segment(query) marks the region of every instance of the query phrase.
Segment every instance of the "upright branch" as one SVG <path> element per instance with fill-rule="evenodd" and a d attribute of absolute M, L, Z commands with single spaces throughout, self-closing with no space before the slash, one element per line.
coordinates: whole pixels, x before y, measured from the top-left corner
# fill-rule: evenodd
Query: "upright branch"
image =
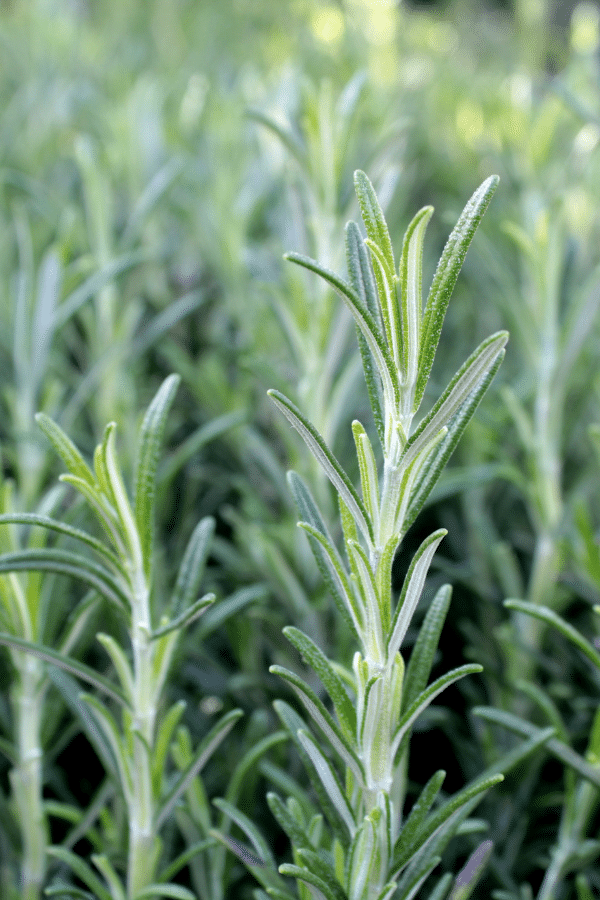
<path fill-rule="evenodd" d="M 398 601 L 392 597 L 392 564 L 399 544 L 421 509 L 502 360 L 508 335 L 503 331 L 486 338 L 463 364 L 430 410 L 415 424 L 430 374 L 448 302 L 470 242 L 497 185 L 497 177 L 489 177 L 470 198 L 446 244 L 424 305 L 421 297 L 423 242 L 432 207 L 422 209 L 408 226 L 397 266 L 387 225 L 372 184 L 362 171 L 354 179 L 367 238 L 353 221 L 346 228 L 347 281 L 304 255 L 288 254 L 290 260 L 320 275 L 340 296 L 355 319 L 368 393 L 381 450 L 378 455 L 366 428 L 356 420 L 352 427 L 360 473 L 360 491 L 355 487 L 314 426 L 291 401 L 277 391 L 269 391 L 271 398 L 306 442 L 338 494 L 345 555 L 339 553 L 309 489 L 295 472 L 288 477 L 309 541 L 340 612 L 359 645 L 345 679 L 306 635 L 292 627 L 285 633 L 318 675 L 333 704 L 334 716 L 301 677 L 276 665 L 271 669 L 292 685 L 316 728 L 327 739 L 333 754 L 326 753 L 306 723 L 284 703 L 277 708 L 297 743 L 333 831 L 332 867 L 316 862 L 315 846 L 299 837 L 277 795 L 269 795 L 272 809 L 294 844 L 296 864 L 279 871 L 297 877 L 311 897 L 381 900 L 410 896 L 438 863 L 442 845 L 488 787 L 500 779 L 499 775 L 475 782 L 431 813 L 444 773 L 434 775 L 402 828 L 408 741 L 415 718 L 450 684 L 482 667 L 464 664 L 427 685 L 439 634 L 449 604 L 450 587 L 444 586 L 434 599 L 406 672 L 402 646 L 436 549 L 446 532 L 440 529 L 423 542 L 413 559 Z"/>
<path fill-rule="evenodd" d="M 127 492 L 116 449 L 116 423 L 107 425 L 90 467 L 66 433 L 51 418 L 38 413 L 38 423 L 68 470 L 60 479 L 74 487 L 83 496 L 104 533 L 105 541 L 51 517 L 29 514 L 0 515 L 0 524 L 38 526 L 68 539 L 85 552 L 49 547 L 28 549 L 0 555 L 0 574 L 32 569 L 70 575 L 89 586 L 118 611 L 127 632 L 129 646 L 122 647 L 114 637 L 102 632 L 96 636 L 111 661 L 116 677 L 111 681 L 73 658 L 35 642 L 35 634 L 26 640 L 0 633 L 0 644 L 31 654 L 26 660 L 48 661 L 96 688 L 107 700 L 90 693 L 82 697 L 102 737 L 95 744 L 103 751 L 105 766 L 115 777 L 126 806 L 128 833 L 125 882 L 107 853 L 92 855 L 95 870 L 65 847 L 51 847 L 48 852 L 70 867 L 99 900 L 150 900 L 162 896 L 193 900 L 194 894 L 181 886 L 162 883 L 158 872 L 162 851 L 161 830 L 183 793 L 242 714 L 240 709 L 225 712 L 195 751 L 188 766 L 174 779 L 167 760 L 185 704 L 176 703 L 165 712 L 162 708 L 163 690 L 181 633 L 215 602 L 214 594 L 198 595 L 215 521 L 207 517 L 199 522 L 191 535 L 169 603 L 153 596 L 154 520 L 157 469 L 167 415 L 180 380 L 173 374 L 164 381 L 149 406 L 139 432 L 133 503 Z M 112 711 L 115 703 L 120 717 Z"/>

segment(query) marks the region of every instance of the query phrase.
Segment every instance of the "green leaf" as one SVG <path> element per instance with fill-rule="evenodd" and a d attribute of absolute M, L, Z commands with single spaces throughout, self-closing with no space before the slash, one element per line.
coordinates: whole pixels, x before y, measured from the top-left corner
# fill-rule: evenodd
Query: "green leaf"
<path fill-rule="evenodd" d="M 24 640 L 15 636 L 0 632 L 0 645 L 8 646 L 18 650 L 22 650 L 75 675 L 82 680 L 92 685 L 105 694 L 124 706 L 128 706 L 128 700 L 124 693 L 109 680 L 100 675 L 96 670 L 73 658 L 59 653 L 41 644 Z"/>
<path fill-rule="evenodd" d="M 352 428 L 359 465 L 361 487 L 364 503 L 375 532 L 378 528 L 379 506 L 379 491 L 378 474 L 374 455 L 371 443 L 365 429 L 359 421 L 353 420 Z"/>
<path fill-rule="evenodd" d="M 465 400 L 452 417 L 447 426 L 447 433 L 437 445 L 428 459 L 413 489 L 404 522 L 405 532 L 412 525 L 438 480 L 464 431 L 502 362 L 503 354 L 499 354 L 497 358 L 479 384 Z"/>
<path fill-rule="evenodd" d="M 0 515 L 0 524 L 19 524 L 39 527 L 60 533 L 86 544 L 110 563 L 115 570 L 124 576 L 124 571 L 118 557 L 100 541 L 85 531 L 75 528 L 51 517 L 28 513 Z"/>
<path fill-rule="evenodd" d="M 258 873 L 253 869 L 263 869 L 266 865 L 265 861 L 254 853 L 245 845 L 236 839 L 215 829 L 210 828 L 209 834 L 218 841 L 238 858 L 255 876 L 258 880 Z M 216 800 L 215 803 L 217 805 L 222 801 Z M 236 810 L 235 806 L 230 809 Z M 244 814 L 239 813 L 240 816 Z"/>
<path fill-rule="evenodd" d="M 333 870 L 325 861 L 322 855 L 307 847 L 303 847 L 297 850 L 297 855 L 300 863 L 322 880 L 327 886 L 334 900 L 347 900 L 346 894 L 339 883 Z"/>
<path fill-rule="evenodd" d="M 69 472 L 87 483 L 90 488 L 96 489 L 96 483 L 93 474 L 75 445 L 58 424 L 45 414 L 40 412 L 35 417 L 37 424 L 44 433 L 66 466 Z"/>
<path fill-rule="evenodd" d="M 105 426 L 101 442 L 95 448 L 93 456 L 94 473 L 98 487 L 103 496 L 99 498 L 104 501 L 104 505 L 108 502 L 112 514 L 118 521 L 118 513 L 117 504 L 110 478 L 107 466 L 106 458 L 108 441 L 111 434 L 115 432 L 117 426 L 116 422 L 110 422 Z"/>
<path fill-rule="evenodd" d="M 438 770 L 427 782 L 413 806 L 402 828 L 394 849 L 394 856 L 401 859 L 409 860 L 412 854 L 412 849 L 416 844 L 426 817 L 437 797 L 447 773 L 443 770 Z"/>
<path fill-rule="evenodd" d="M 496 188 L 499 180 L 497 176 L 490 176 L 475 192 L 466 205 L 455 227 L 449 237 L 437 267 L 430 290 L 424 313 L 422 325 L 422 338 L 419 359 L 419 371 L 414 408 L 418 410 L 428 381 L 440 336 L 447 306 L 467 251 L 476 230 Z"/>
<path fill-rule="evenodd" d="M 91 858 L 94 864 L 104 877 L 110 889 L 113 900 L 127 900 L 124 888 L 108 857 L 104 854 L 94 854 Z"/>
<path fill-rule="evenodd" d="M 367 540 L 371 545 L 373 540 L 372 525 L 364 506 L 354 487 L 337 460 L 326 445 L 324 440 L 315 428 L 302 414 L 292 402 L 279 392 L 274 390 L 269 390 L 268 394 L 292 425 L 299 433 L 344 501 Z"/>
<path fill-rule="evenodd" d="M 309 796 L 310 785 L 302 786 L 285 770 L 275 765 L 267 759 L 263 759 L 259 765 L 260 772 L 268 781 L 277 787 L 288 797 L 287 804 L 297 821 L 306 829 L 307 823 L 317 814 L 312 801 Z M 299 744 L 301 758 L 307 760 L 307 772 L 311 763 Z M 291 735 L 290 729 L 286 727 L 285 734 L 287 739 L 291 736 L 297 741 L 297 735 Z M 284 716 L 280 715 L 281 720 L 285 723 Z M 322 792 L 322 786 L 319 781 L 319 788 Z"/>
<path fill-rule="evenodd" d="M 323 277 L 337 292 L 351 312 L 361 332 L 377 366 L 384 390 L 390 404 L 397 408 L 400 402 L 400 390 L 398 380 L 398 374 L 386 343 L 380 334 L 378 325 L 351 288 L 334 273 L 309 258 L 296 254 L 285 254 L 286 259 L 296 263 Z"/>
<path fill-rule="evenodd" d="M 166 884 L 152 883 L 141 890 L 134 895 L 134 900 L 146 900 L 147 897 L 151 900 L 156 896 L 171 898 L 174 900 L 197 900 L 196 894 L 184 887 L 179 885 L 170 885 Z"/>
<path fill-rule="evenodd" d="M 48 671 L 48 676 L 61 695 L 65 704 L 70 710 L 74 718 L 78 719 L 84 734 L 100 760 L 105 770 L 116 784 L 119 780 L 118 765 L 110 745 L 104 733 L 91 713 L 89 707 L 82 699 L 82 692 L 79 684 L 64 671 L 51 666 Z"/>
<path fill-rule="evenodd" d="M 202 641 L 221 626 L 227 619 L 239 612 L 253 602 L 264 599 L 266 595 L 266 588 L 260 584 L 235 591 L 232 595 L 224 599 L 219 599 L 219 603 L 213 603 L 202 616 L 202 620 L 197 632 L 198 640 Z"/>
<path fill-rule="evenodd" d="M 117 765 L 121 787 L 128 803 L 132 801 L 133 793 L 133 788 L 130 765 L 134 762 L 130 758 L 114 718 L 107 708 L 94 696 L 89 694 L 82 694 L 81 698 L 90 708 L 94 717 L 102 730 L 109 744 Z"/>
<path fill-rule="evenodd" d="M 251 865 L 268 866 L 273 869 L 276 869 L 275 860 L 269 844 L 256 826 L 249 817 L 244 814 L 234 806 L 221 798 L 217 798 L 213 800 L 213 804 L 235 823 L 244 833 L 251 842 L 259 858 L 255 861 L 244 860 L 247 865 Z"/>
<path fill-rule="evenodd" d="M 157 637 L 154 646 L 154 651 L 151 662 L 152 691 L 156 697 L 160 696 L 171 665 L 174 651 L 180 636 L 179 632 L 168 629 L 166 634 Z"/>
<path fill-rule="evenodd" d="M 477 847 L 470 856 L 462 870 L 457 876 L 452 892 L 450 896 L 450 900 L 468 900 L 476 887 L 486 866 L 493 849 L 493 842 L 490 840 L 486 840 Z"/>
<path fill-rule="evenodd" d="M 241 710 L 235 709 L 224 715 L 208 733 L 201 742 L 193 758 L 185 770 L 181 773 L 162 803 L 160 809 L 156 811 L 155 828 L 157 832 L 172 812 L 179 798 L 193 780 L 197 776 L 216 749 L 222 742 L 233 726 L 243 714 Z"/>
<path fill-rule="evenodd" d="M 402 337 L 400 321 L 400 310 L 396 290 L 397 281 L 393 271 L 389 272 L 380 248 L 369 239 L 365 242 L 370 252 L 373 269 L 378 288 L 379 302 L 387 343 L 396 370 L 404 372 L 405 365 L 402 355 Z"/>
<path fill-rule="evenodd" d="M 364 777 L 363 768 L 356 753 L 355 749 L 328 712 L 323 704 L 309 686 L 296 674 L 280 666 L 271 666 L 269 670 L 272 674 L 278 675 L 290 684 L 302 702 L 310 716 L 329 741 L 331 745 L 359 781 L 362 782 Z"/>
<path fill-rule="evenodd" d="M 306 485 L 295 472 L 288 472 L 288 480 L 292 494 L 304 522 L 298 524 L 306 531 L 312 551 L 322 576 L 347 626 L 357 640 L 360 620 L 360 614 L 342 562 L 316 504 Z"/>
<path fill-rule="evenodd" d="M 356 712 L 345 688 L 342 680 L 333 668 L 325 655 L 311 639 L 296 627 L 288 626 L 282 630 L 288 640 L 293 644 L 300 653 L 305 662 L 312 667 L 324 686 L 333 702 L 335 710 L 343 730 L 347 738 L 354 736 L 356 731 Z"/>
<path fill-rule="evenodd" d="M 422 295 L 422 266 L 423 246 L 426 228 L 433 212 L 432 206 L 422 208 L 413 219 L 406 231 L 399 268 L 402 315 L 403 358 L 405 365 L 406 384 L 410 392 L 410 408 L 404 411 L 408 414 L 415 411 L 413 398 L 417 380 L 421 333 Z"/>
<path fill-rule="evenodd" d="M 147 249 L 139 249 L 114 258 L 97 270 L 78 287 L 62 302 L 56 312 L 55 327 L 57 332 L 90 298 L 94 296 L 117 275 L 126 270 L 148 260 L 149 256 Z"/>
<path fill-rule="evenodd" d="M 103 494 L 98 485 L 93 488 L 82 479 L 70 474 L 59 475 L 59 481 L 69 484 L 81 493 L 96 516 L 101 526 L 118 551 L 119 557 L 124 558 L 127 554 L 120 532 L 116 513 L 112 505 Z"/>
<path fill-rule="evenodd" d="M 262 896 L 260 890 L 257 894 L 257 900 L 267 900 L 267 896 L 273 898 L 276 900 L 298 900 L 298 896 L 296 893 L 292 894 L 278 889 L 269 887 L 267 890 L 267 895 Z"/>
<path fill-rule="evenodd" d="M 594 900 L 594 896 L 592 893 L 586 876 L 582 874 L 578 874 L 576 877 L 575 882 L 577 893 L 577 900 Z"/>
<path fill-rule="evenodd" d="M 112 636 L 99 632 L 96 636 L 99 643 L 101 643 L 113 663 L 123 690 L 124 695 L 132 709 L 135 701 L 135 690 L 133 673 L 124 652 Z"/>
<path fill-rule="evenodd" d="M 443 585 L 437 592 L 429 607 L 412 651 L 406 671 L 403 690 L 403 710 L 407 709 L 414 700 L 425 688 L 429 678 L 438 644 L 449 607 L 452 593 L 451 585 Z"/>
<path fill-rule="evenodd" d="M 353 839 L 347 859 L 345 880 L 349 887 L 352 897 L 364 897 L 366 886 L 379 856 L 383 853 L 383 848 L 377 845 L 375 825 L 371 816 L 367 815 L 361 823 Z"/>
<path fill-rule="evenodd" d="M 297 850 L 309 845 L 310 841 L 305 829 L 302 828 L 291 814 L 279 796 L 273 792 L 267 793 L 267 800 L 270 810 L 282 829 L 287 835 L 294 849 Z"/>
<path fill-rule="evenodd" d="M 380 596 L 375 577 L 368 555 L 360 543 L 351 539 L 346 542 L 351 568 L 357 581 L 359 590 L 363 599 L 364 618 L 363 639 L 368 641 L 369 646 L 379 659 L 384 659 L 385 653 L 383 628 L 386 617 L 387 606 Z"/>
<path fill-rule="evenodd" d="M 119 517 L 123 534 L 126 540 L 133 568 L 140 570 L 144 569 L 144 561 L 140 536 L 124 483 L 116 451 L 116 423 L 111 423 L 106 427 L 105 438 L 101 446 L 102 472 L 108 482 L 108 495 L 114 505 Z"/>
<path fill-rule="evenodd" d="M 600 653 L 571 625 L 551 609 L 528 602 L 510 599 L 503 602 L 508 609 L 519 611 L 552 625 L 569 640 L 593 663 L 596 668 L 600 669 Z"/>
<path fill-rule="evenodd" d="M 392 244 L 385 218 L 372 184 L 366 174 L 362 170 L 357 170 L 354 175 L 354 181 L 356 193 L 367 234 L 371 241 L 380 248 L 382 256 L 390 277 L 394 277 L 395 265 Z"/>
<path fill-rule="evenodd" d="M 452 875 L 449 873 L 445 873 L 438 881 L 435 887 L 429 896 L 428 900 L 445 900 L 451 887 L 452 879 Z"/>
<path fill-rule="evenodd" d="M 412 724 L 430 703 L 446 688 L 458 680 L 470 674 L 475 674 L 483 671 L 483 667 L 477 664 L 466 664 L 449 672 L 437 679 L 414 700 L 402 716 L 394 735 L 391 750 L 392 756 L 395 754 L 403 738 Z"/>
<path fill-rule="evenodd" d="M 350 221 L 346 227 L 346 252 L 348 272 L 353 291 L 370 315 L 376 338 L 380 344 L 384 344 L 379 321 L 378 297 L 368 253 L 357 225 Z M 385 428 L 381 400 L 381 378 L 375 358 L 357 322 L 356 328 L 368 394 L 380 442 L 384 444 Z"/>
<path fill-rule="evenodd" d="M 56 896 L 63 900 L 66 898 L 75 898 L 75 900 L 94 900 L 93 895 L 88 892 L 62 882 L 58 882 L 44 889 L 45 896 Z"/>
<path fill-rule="evenodd" d="M 479 386 L 496 361 L 508 339 L 508 332 L 499 332 L 483 340 L 454 376 L 447 387 L 430 412 L 423 418 L 415 432 L 407 441 L 400 462 L 407 467 L 416 457 L 424 446 L 447 425 L 461 406 Z"/>
<path fill-rule="evenodd" d="M 318 799 L 320 809 L 323 811 L 342 846 L 346 847 L 349 843 L 347 822 L 331 799 L 323 784 L 317 765 L 307 751 L 304 742 L 300 740 L 299 734 L 308 727 L 302 718 L 285 702 L 277 700 L 273 703 L 276 712 L 295 744 L 308 774 L 311 784 Z"/>
<path fill-rule="evenodd" d="M 179 375 L 173 374 L 165 379 L 149 406 L 141 427 L 138 443 L 135 476 L 135 519 L 140 540 L 146 576 L 150 580 L 153 549 L 154 515 L 154 503 L 156 488 L 156 472 L 168 414 L 181 379 Z"/>
<path fill-rule="evenodd" d="M 173 878 L 198 854 L 206 850 L 215 848 L 216 844 L 215 839 L 209 838 L 197 842 L 188 847 L 171 861 L 166 868 L 162 870 L 159 876 L 159 883 L 164 882 L 168 882 Z"/>
<path fill-rule="evenodd" d="M 259 110 L 253 108 L 246 111 L 246 115 L 273 133 L 296 161 L 302 170 L 306 170 L 309 164 L 306 151 L 303 145 L 290 128 L 284 128 L 272 117 Z"/>
<path fill-rule="evenodd" d="M 498 709 L 483 707 L 475 707 L 473 713 L 488 721 L 502 726 L 526 738 L 538 738 L 543 743 L 542 736 L 547 735 L 548 729 L 542 730 L 517 716 Z M 554 737 L 549 739 L 545 740 L 545 747 L 562 762 L 572 768 L 580 775 L 596 786 L 600 788 L 600 770 L 591 765 L 579 754 L 574 751 L 568 745 Z"/>
<path fill-rule="evenodd" d="M 59 846 L 52 846 L 47 848 L 47 853 L 69 867 L 80 880 L 86 884 L 95 896 L 96 900 L 114 900 L 114 899 L 87 863 L 82 859 L 69 850 Z"/>
<path fill-rule="evenodd" d="M 164 717 L 158 729 L 153 749 L 152 764 L 152 779 L 156 795 L 160 796 L 162 783 L 165 776 L 167 756 L 173 737 L 174 732 L 186 707 L 185 701 L 181 700 L 172 705 Z M 161 876 L 161 880 L 169 880 Z"/>
<path fill-rule="evenodd" d="M 179 570 L 172 598 L 172 604 L 175 616 L 186 612 L 190 605 L 197 597 L 215 527 L 215 520 L 211 517 L 204 517 L 196 526 L 188 542 Z"/>
<path fill-rule="evenodd" d="M 115 577 L 107 569 L 79 554 L 54 548 L 38 548 L 22 550 L 12 553 L 0 555 L 0 572 L 29 571 L 48 571 L 77 578 L 96 590 L 121 610 L 126 611 L 129 605 L 129 598 Z"/>
<path fill-rule="evenodd" d="M 175 619 L 171 620 L 152 632 L 151 637 L 151 641 L 162 637 L 174 631 L 180 631 L 189 625 L 197 619 L 213 604 L 216 598 L 214 594 L 210 593 L 205 595 L 192 604 L 188 609 Z"/>
<path fill-rule="evenodd" d="M 408 849 L 406 846 L 402 852 L 398 851 L 399 841 L 395 845 L 392 872 L 398 872 L 419 850 L 428 841 L 449 821 L 452 816 L 464 807 L 471 801 L 481 796 L 486 791 L 503 780 L 503 775 L 495 775 L 487 778 L 481 778 L 473 782 L 458 793 L 449 798 L 439 809 L 429 815 L 422 827 L 417 838 Z"/>
<path fill-rule="evenodd" d="M 354 832 L 355 826 L 353 813 L 346 797 L 339 779 L 332 765 L 322 752 L 318 744 L 310 732 L 300 730 L 298 734 L 298 739 L 312 763 L 331 802 L 346 825 L 351 836 Z"/>
<path fill-rule="evenodd" d="M 398 886 L 398 900 L 412 900 L 431 873 L 441 862 L 441 857 L 436 855 L 427 854 L 423 859 L 419 858 L 416 862 L 405 874 Z"/>
<path fill-rule="evenodd" d="M 308 869 L 302 866 L 287 863 L 279 866 L 279 871 L 282 875 L 295 878 L 305 883 L 310 886 L 314 886 L 326 900 L 340 900 L 340 898 L 347 900 L 346 896 L 340 886 L 341 894 L 333 892 L 330 888 L 328 883 Z"/>
<path fill-rule="evenodd" d="M 240 795 L 249 775 L 255 772 L 259 762 L 271 748 L 283 742 L 287 742 L 289 737 L 285 730 L 273 731 L 262 739 L 252 745 L 237 764 L 229 779 L 225 799 L 229 802 L 236 802 Z"/>
<path fill-rule="evenodd" d="M 448 532 L 444 529 L 439 529 L 423 541 L 413 558 L 404 581 L 402 591 L 393 618 L 390 637 L 388 641 L 387 652 L 388 658 L 392 658 L 400 649 L 422 593 L 429 567 L 439 543 Z"/>
<path fill-rule="evenodd" d="M 389 882 L 383 887 L 381 891 L 377 896 L 376 900 L 391 900 L 395 894 L 397 889 L 397 882 Z M 429 900 L 433 900 L 430 897 Z"/>
<path fill-rule="evenodd" d="M 539 730 L 537 734 L 513 749 L 505 753 L 497 760 L 485 769 L 481 774 L 482 777 L 499 773 L 506 775 L 513 770 L 520 768 L 526 758 L 534 753 L 546 745 L 547 741 L 555 736 L 556 732 L 552 726 L 544 729 Z"/>

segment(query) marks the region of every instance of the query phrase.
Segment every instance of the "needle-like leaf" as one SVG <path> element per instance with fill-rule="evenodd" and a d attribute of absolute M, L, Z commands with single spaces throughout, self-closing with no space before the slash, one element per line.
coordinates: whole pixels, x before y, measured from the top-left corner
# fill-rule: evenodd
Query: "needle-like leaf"
<path fill-rule="evenodd" d="M 172 374 L 164 381 L 147 409 L 140 432 L 138 444 L 135 478 L 135 519 L 140 540 L 146 576 L 150 578 L 152 558 L 154 523 L 154 502 L 156 487 L 156 475 L 159 456 L 164 434 L 167 416 L 181 379 L 178 375 Z"/>
<path fill-rule="evenodd" d="M 419 407 L 429 378 L 449 300 L 467 251 L 479 223 L 485 212 L 499 181 L 498 176 L 491 176 L 477 189 L 466 205 L 455 227 L 449 237 L 435 273 L 424 312 L 422 327 L 422 338 L 419 359 L 419 373 L 414 404 L 415 408 Z"/>
<path fill-rule="evenodd" d="M 267 393 L 301 436 L 350 510 L 357 524 L 368 541 L 373 541 L 372 525 L 363 504 L 349 478 L 327 446 L 323 438 L 309 421 L 302 414 L 293 403 L 278 391 L 271 390 Z"/>

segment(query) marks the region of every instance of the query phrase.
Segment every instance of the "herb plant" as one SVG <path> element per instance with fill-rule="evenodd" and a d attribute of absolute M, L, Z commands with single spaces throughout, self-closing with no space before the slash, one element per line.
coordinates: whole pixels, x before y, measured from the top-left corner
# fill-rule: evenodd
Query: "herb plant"
<path fill-rule="evenodd" d="M 432 207 L 423 208 L 408 226 L 397 271 L 387 225 L 370 181 L 360 170 L 354 180 L 367 237 L 363 240 L 357 224 L 350 222 L 346 231 L 348 282 L 309 258 L 292 253 L 287 258 L 320 275 L 340 295 L 355 319 L 370 403 L 384 463 L 378 468 L 371 438 L 360 422 L 352 422 L 360 475 L 360 494 L 311 422 L 278 390 L 269 395 L 310 448 L 337 492 L 346 560 L 339 550 L 307 486 L 297 473 L 289 473 L 289 483 L 314 555 L 346 626 L 358 645 L 350 670 L 338 661 L 330 661 L 312 639 L 295 627 L 285 628 L 285 634 L 318 676 L 333 707 L 333 715 L 303 677 L 279 665 L 270 668 L 294 689 L 309 716 L 310 725 L 284 701 L 276 702 L 277 713 L 291 734 L 306 767 L 331 833 L 325 836 L 318 816 L 308 820 L 297 799 L 282 800 L 275 792 L 269 795 L 270 808 L 293 844 L 294 863 L 281 865 L 279 873 L 298 878 L 300 897 L 333 900 L 386 900 L 412 897 L 439 862 L 442 848 L 485 791 L 503 778 L 498 772 L 488 773 L 433 809 L 446 774 L 440 769 L 432 776 L 404 822 L 411 728 L 418 717 L 444 689 L 465 676 L 482 670 L 476 663 L 461 666 L 428 683 L 437 644 L 450 600 L 450 586 L 441 587 L 433 600 L 407 667 L 401 651 L 436 549 L 446 532 L 442 528 L 428 537 L 415 553 L 397 603 L 392 598 L 392 564 L 400 543 L 417 516 L 502 360 L 508 333 L 502 331 L 484 340 L 465 362 L 428 413 L 415 426 L 414 420 L 424 396 L 449 299 L 467 249 L 498 182 L 494 176 L 485 181 L 467 204 L 443 251 L 424 309 L 421 294 L 423 240 Z M 253 868 L 271 896 L 291 898 L 288 888 Z M 264 845 L 250 821 L 229 807 L 230 814 L 249 835 L 259 853 Z M 446 896 L 450 883 L 443 879 L 435 896 Z"/>
<path fill-rule="evenodd" d="M 160 702 L 180 633 L 215 601 L 214 593 L 197 597 L 214 525 L 210 517 L 199 521 L 189 540 L 169 604 L 161 604 L 154 591 L 154 512 L 157 466 L 166 417 L 180 379 L 174 375 L 165 380 L 148 409 L 139 433 L 133 504 L 127 495 L 116 451 L 116 424 L 110 422 L 95 452 L 93 471 L 65 432 L 51 418 L 39 413 L 38 423 L 68 469 L 62 480 L 80 492 L 103 530 L 104 541 L 61 520 L 38 514 L 6 514 L 0 518 L 0 524 L 44 528 L 76 543 L 94 557 L 59 547 L 31 547 L 0 555 L 0 572 L 8 574 L 28 570 L 71 576 L 83 582 L 115 608 L 125 624 L 130 646 L 129 654 L 109 633 L 96 635 L 118 675 L 115 683 L 67 654 L 73 640 L 65 639 L 58 652 L 35 642 L 37 631 L 24 629 L 24 636 L 1 634 L 0 641 L 11 648 L 19 671 L 31 672 L 40 692 L 43 688 L 40 658 L 59 668 L 53 679 L 84 724 L 91 718 L 97 726 L 84 728 L 126 803 L 128 836 L 124 879 L 107 852 L 91 856 L 96 872 L 70 849 L 57 845 L 47 851 L 74 871 L 99 900 L 130 900 L 163 896 L 191 900 L 195 896 L 185 887 L 168 883 L 167 872 L 175 873 L 191 858 L 189 849 L 161 873 L 161 831 L 172 814 L 176 803 L 242 713 L 240 709 L 226 712 L 208 733 L 180 773 L 169 773 L 168 759 L 185 704 L 179 701 L 163 712 Z M 23 817 L 32 816 L 32 827 L 41 828 L 40 813 L 33 805 L 40 796 L 34 770 L 26 781 L 28 769 L 16 770 L 17 797 Z M 7 608 L 17 607 L 21 594 L 13 577 L 3 594 Z M 28 718 L 22 720 L 25 733 L 37 737 L 39 715 L 32 709 Z M 61 883 L 50 888 L 51 895 L 83 896 L 77 888 Z M 71 675 L 96 688 L 105 699 L 93 694 L 79 694 Z M 88 602 L 77 615 L 70 631 L 76 636 L 87 613 Z M 36 745 L 31 747 L 29 765 L 35 760 Z"/>

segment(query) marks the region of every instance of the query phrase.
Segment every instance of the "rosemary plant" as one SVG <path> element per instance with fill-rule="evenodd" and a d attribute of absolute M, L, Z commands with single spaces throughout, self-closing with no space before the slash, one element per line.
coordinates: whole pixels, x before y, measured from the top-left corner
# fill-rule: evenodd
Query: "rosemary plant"
<path fill-rule="evenodd" d="M 112 635 L 101 633 L 96 636 L 113 664 L 117 679 L 117 684 L 68 655 L 68 645 L 57 652 L 34 641 L 35 634 L 21 638 L 6 634 L 0 636 L 0 641 L 16 651 L 28 651 L 24 658 L 39 667 L 42 659 L 61 669 L 57 681 L 83 720 L 93 718 L 98 728 L 85 728 L 125 800 L 129 833 L 125 880 L 106 852 L 91 857 L 97 872 L 68 848 L 56 846 L 48 849 L 52 856 L 67 864 L 99 900 L 130 900 L 163 896 L 191 900 L 195 896 L 185 887 L 168 883 L 160 871 L 161 847 L 160 833 L 182 795 L 242 713 L 235 709 L 223 715 L 189 758 L 187 766 L 174 777 L 169 775 L 168 756 L 185 705 L 179 702 L 162 712 L 161 695 L 181 632 L 214 602 L 214 594 L 196 598 L 215 522 L 208 517 L 200 521 L 189 540 L 169 605 L 153 610 L 159 604 L 153 593 L 153 528 L 157 462 L 167 414 L 179 382 L 178 375 L 166 378 L 149 407 L 139 434 L 133 505 L 127 495 L 115 447 L 115 422 L 107 425 L 102 442 L 95 450 L 93 472 L 69 437 L 48 417 L 39 413 L 37 421 L 69 471 L 61 478 L 82 494 L 106 535 L 105 542 L 58 519 L 32 514 L 8 514 L 0 517 L 1 524 L 39 526 L 74 542 L 95 556 L 56 547 L 34 547 L 0 555 L 0 571 L 39 570 L 73 576 L 86 584 L 117 609 L 126 623 L 132 659 Z M 90 694 L 81 697 L 69 684 L 71 674 L 94 686 L 106 699 Z M 81 892 L 62 883 L 49 889 L 51 894 L 81 897 Z M 179 865 L 172 859 L 166 872 L 175 872 L 190 860 L 189 848 Z M 120 711 L 120 726 L 113 710 L 114 704 Z"/>
<path fill-rule="evenodd" d="M 304 678 L 278 665 L 270 668 L 292 686 L 309 715 L 311 726 L 284 702 L 276 702 L 277 711 L 298 747 L 331 830 L 330 839 L 324 837 L 319 817 L 307 819 L 296 797 L 285 804 L 275 792 L 268 796 L 271 809 L 293 844 L 294 863 L 280 866 L 279 873 L 297 878 L 302 900 L 398 900 L 412 897 L 440 860 L 439 852 L 485 791 L 503 778 L 497 771 L 475 781 L 432 811 L 446 774 L 441 769 L 432 776 L 403 824 L 402 819 L 406 797 L 409 739 L 414 721 L 445 688 L 467 675 L 482 671 L 477 664 L 462 665 L 427 684 L 450 597 L 450 586 L 443 586 L 433 600 L 407 668 L 401 650 L 434 554 L 445 533 L 442 528 L 426 538 L 414 556 L 397 603 L 392 598 L 392 564 L 399 545 L 428 496 L 501 361 L 508 334 L 502 331 L 484 340 L 461 367 L 439 399 L 415 427 L 414 420 L 424 397 L 449 298 L 466 252 L 498 182 L 494 176 L 483 183 L 465 207 L 441 257 L 424 310 L 421 298 L 423 236 L 433 208 L 423 208 L 407 228 L 397 273 L 389 231 L 373 188 L 365 173 L 356 172 L 355 185 L 367 236 L 364 241 L 356 223 L 348 224 L 346 234 L 348 282 L 309 258 L 290 253 L 288 258 L 323 277 L 342 298 L 356 321 L 367 386 L 384 463 L 378 468 L 371 439 L 360 421 L 352 424 L 360 474 L 361 495 L 311 422 L 282 393 L 270 390 L 270 396 L 304 440 L 337 491 L 346 560 L 341 555 L 307 486 L 295 472 L 288 479 L 314 554 L 340 612 L 357 645 L 351 670 L 328 659 L 312 639 L 295 627 L 284 632 L 319 677 L 333 705 L 333 716 Z M 288 888 L 261 872 L 256 859 L 252 870 L 274 898 L 292 898 Z M 236 810 L 227 809 L 262 855 L 264 847 L 251 823 Z M 446 879 L 435 896 L 445 896 L 450 885 Z M 314 735 L 314 725 L 327 744 Z"/>

